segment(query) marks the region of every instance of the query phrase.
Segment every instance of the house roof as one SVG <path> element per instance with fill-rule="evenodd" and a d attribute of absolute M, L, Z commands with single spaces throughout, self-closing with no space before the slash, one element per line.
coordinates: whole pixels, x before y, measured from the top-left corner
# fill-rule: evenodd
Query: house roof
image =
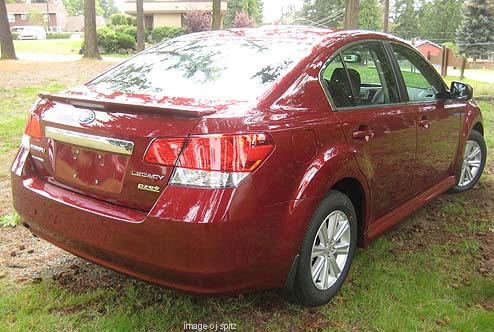
<path fill-rule="evenodd" d="M 43 13 L 47 13 L 47 3 L 13 3 L 11 4 L 7 4 L 7 12 L 10 14 L 25 14 L 34 11 L 38 11 Z M 48 13 L 56 13 L 59 7 L 63 6 L 61 1 L 57 3 L 48 3 Z"/>
<path fill-rule="evenodd" d="M 420 46 L 425 44 L 429 44 L 435 47 L 440 48 L 442 47 L 437 44 L 428 40 L 417 40 L 415 44 L 416 49 L 417 48 L 420 47 Z"/>
<path fill-rule="evenodd" d="M 65 30 L 70 31 L 82 31 L 84 27 L 84 17 L 82 16 L 68 16 L 67 18 L 67 22 L 65 28 Z M 106 24 L 105 20 L 103 16 L 96 16 L 96 26 L 98 27 L 103 26 Z"/>

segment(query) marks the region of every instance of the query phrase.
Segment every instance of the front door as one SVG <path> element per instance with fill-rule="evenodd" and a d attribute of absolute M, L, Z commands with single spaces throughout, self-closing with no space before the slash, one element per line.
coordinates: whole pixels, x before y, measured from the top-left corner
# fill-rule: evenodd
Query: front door
<path fill-rule="evenodd" d="M 418 193 L 431 187 L 447 177 L 454 174 L 453 165 L 458 147 L 461 122 L 461 116 L 466 106 L 466 101 L 452 101 L 447 99 L 446 87 L 434 69 L 413 49 L 397 44 L 391 44 L 391 48 L 397 61 L 405 85 L 408 102 L 406 108 L 408 112 L 417 113 L 417 161 L 415 167 L 415 175 L 413 185 L 413 192 Z"/>

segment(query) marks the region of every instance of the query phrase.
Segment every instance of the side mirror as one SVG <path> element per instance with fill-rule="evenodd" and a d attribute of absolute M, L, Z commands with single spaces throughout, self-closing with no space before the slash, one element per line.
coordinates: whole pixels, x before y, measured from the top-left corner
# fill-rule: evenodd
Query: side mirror
<path fill-rule="evenodd" d="M 472 99 L 473 95 L 473 88 L 468 84 L 462 82 L 456 81 L 451 82 L 450 93 L 452 99 L 461 100 L 467 100 Z"/>

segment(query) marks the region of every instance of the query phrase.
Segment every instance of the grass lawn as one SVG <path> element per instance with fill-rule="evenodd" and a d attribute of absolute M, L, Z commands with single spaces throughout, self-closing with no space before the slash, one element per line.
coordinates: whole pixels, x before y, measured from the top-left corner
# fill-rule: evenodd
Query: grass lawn
<path fill-rule="evenodd" d="M 329 305 L 316 308 L 306 308 L 287 302 L 274 290 L 224 298 L 208 298 L 191 296 L 131 279 L 64 254 L 69 259 L 53 266 L 41 253 L 52 246 L 41 240 L 33 240 L 22 227 L 0 227 L 0 332 L 32 331 L 186 331 L 184 323 L 235 324 L 236 331 L 450 331 L 486 332 L 493 330 L 494 313 L 494 179 L 492 166 L 494 146 L 494 101 L 481 101 L 489 152 L 489 167 L 478 186 L 469 192 L 461 195 L 443 195 L 405 220 L 396 230 L 380 238 L 367 249 L 358 251 L 348 278 L 342 290 Z M 7 181 L 9 166 L 21 137 L 27 110 L 36 97 L 36 93 L 43 90 L 56 91 L 85 80 L 108 66 L 100 63 L 80 62 L 71 64 L 55 64 L 34 78 L 28 75 L 34 69 L 26 64 L 18 66 L 19 81 L 0 81 L 0 181 Z M 0 204 L 0 226 L 16 223 L 16 216 Z M 29 264 L 14 264 L 15 260 L 29 255 L 19 246 L 32 245 L 35 250 Z M 37 264 L 41 267 L 40 278 L 13 273 Z M 494 86 L 472 81 L 475 90 L 494 96 Z M 0 72 L 5 73 L 5 63 L 0 62 Z M 51 269 L 58 270 L 56 274 L 50 274 Z"/>
<path fill-rule="evenodd" d="M 49 39 L 47 40 L 15 40 L 14 45 L 16 52 L 23 53 L 40 53 L 61 54 L 65 54 L 78 55 L 81 47 L 82 41 L 80 40 L 58 39 Z"/>

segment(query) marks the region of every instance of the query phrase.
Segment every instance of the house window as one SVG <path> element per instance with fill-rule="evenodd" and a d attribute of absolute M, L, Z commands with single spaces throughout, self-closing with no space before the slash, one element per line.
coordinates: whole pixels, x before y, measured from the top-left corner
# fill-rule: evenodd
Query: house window
<path fill-rule="evenodd" d="M 15 22 L 15 16 L 12 14 L 8 14 L 8 22 L 13 23 Z"/>
<path fill-rule="evenodd" d="M 21 14 L 21 20 L 26 20 L 27 19 L 27 15 L 25 14 Z"/>
<path fill-rule="evenodd" d="M 43 14 L 43 20 L 44 22 L 48 22 L 48 15 L 47 14 Z"/>

